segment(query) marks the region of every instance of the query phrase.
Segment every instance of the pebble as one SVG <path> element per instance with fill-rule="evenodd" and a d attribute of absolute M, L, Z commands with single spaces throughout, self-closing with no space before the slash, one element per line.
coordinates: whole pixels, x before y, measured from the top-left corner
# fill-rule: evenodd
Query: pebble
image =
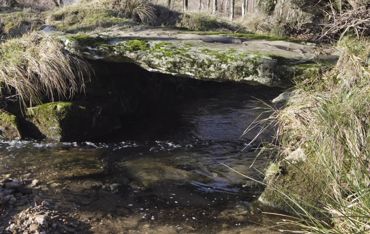
<path fill-rule="evenodd" d="M 35 187 L 39 184 L 39 180 L 35 179 L 33 181 L 32 179 L 31 186 L 31 187 Z"/>
<path fill-rule="evenodd" d="M 36 196 L 32 192 L 31 188 L 39 185 L 40 183 L 37 179 L 31 180 L 25 180 L 11 179 L 10 177 L 5 179 L 0 180 L 0 205 L 10 210 L 15 209 L 20 210 L 9 222 L 5 227 L 0 227 L 0 233 L 46 234 L 47 233 L 79 233 L 78 231 L 80 224 L 79 222 L 56 210 L 54 210 L 50 202 Z M 30 202 L 38 200 L 40 202 Z"/>
<path fill-rule="evenodd" d="M 43 225 L 44 225 L 45 221 L 45 217 L 46 219 L 45 215 L 37 215 L 35 218 L 35 220 L 38 224 Z"/>
<path fill-rule="evenodd" d="M 35 224 L 31 224 L 29 228 L 29 231 L 34 232 L 36 232 L 38 230 L 39 226 L 40 225 Z"/>

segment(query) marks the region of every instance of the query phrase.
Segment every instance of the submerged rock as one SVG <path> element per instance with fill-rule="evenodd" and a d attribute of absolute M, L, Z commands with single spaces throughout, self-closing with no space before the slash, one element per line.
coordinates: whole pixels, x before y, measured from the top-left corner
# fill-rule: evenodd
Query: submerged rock
<path fill-rule="evenodd" d="M 0 134 L 3 138 L 8 139 L 17 139 L 21 138 L 21 134 L 20 132 L 18 118 L 14 115 L 5 111 L 1 110 L 0 111 Z"/>
<path fill-rule="evenodd" d="M 185 170 L 180 169 L 168 164 L 153 160 L 138 160 L 130 161 L 124 163 L 123 165 L 127 171 L 128 177 L 133 180 L 133 184 L 134 183 L 145 188 L 149 188 L 159 183 L 166 183 L 169 181 L 175 181 L 179 183 L 184 183 L 192 177 L 191 173 Z"/>

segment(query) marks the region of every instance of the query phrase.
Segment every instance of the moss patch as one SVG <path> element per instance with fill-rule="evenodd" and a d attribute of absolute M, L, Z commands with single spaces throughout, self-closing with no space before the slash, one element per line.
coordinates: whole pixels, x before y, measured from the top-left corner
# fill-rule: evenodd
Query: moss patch
<path fill-rule="evenodd" d="M 141 40 L 135 39 L 133 40 L 129 40 L 119 44 L 115 49 L 117 51 L 131 52 L 141 51 L 143 52 L 149 50 L 150 46 L 148 42 L 144 40 Z"/>
<path fill-rule="evenodd" d="M 198 79 L 223 81 L 224 80 L 229 80 L 254 84 L 260 84 L 270 86 L 282 86 L 286 85 L 285 80 L 293 76 L 294 70 L 288 65 L 291 61 L 277 56 L 273 56 L 257 53 L 251 53 L 241 50 L 229 48 L 222 48 L 214 49 L 206 45 L 184 41 L 150 41 L 139 39 L 129 40 L 125 40 L 117 44 L 112 43 L 107 39 L 95 38 L 96 40 L 89 36 L 75 36 L 71 39 L 78 42 L 77 48 L 72 48 L 78 50 L 82 53 L 94 57 L 110 58 L 120 61 L 130 61 L 138 63 L 145 68 L 151 70 L 155 70 L 176 75 L 189 76 Z M 87 47 L 93 47 L 92 50 Z"/>
<path fill-rule="evenodd" d="M 40 131 L 44 135 L 48 138 L 59 141 L 63 138 L 63 133 L 62 122 L 68 118 L 71 113 L 72 108 L 75 108 L 71 102 L 56 102 L 54 103 L 49 103 L 30 108 L 27 109 L 27 116 L 31 121 Z"/>
<path fill-rule="evenodd" d="M 118 117 L 118 113 L 113 110 L 110 104 L 105 105 L 96 103 L 83 104 L 72 102 L 51 102 L 27 109 L 27 117 L 38 129 L 46 138 L 57 141 L 70 141 L 89 140 L 109 134 L 114 130 L 120 127 L 120 121 Z"/>

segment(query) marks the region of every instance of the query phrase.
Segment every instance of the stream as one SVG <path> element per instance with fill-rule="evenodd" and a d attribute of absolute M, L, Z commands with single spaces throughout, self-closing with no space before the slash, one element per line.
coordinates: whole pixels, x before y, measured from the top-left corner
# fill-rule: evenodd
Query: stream
<path fill-rule="evenodd" d="M 9 174 L 15 178 L 36 179 L 40 181 L 33 191 L 37 198 L 50 201 L 58 209 L 71 215 L 89 227 L 91 233 L 274 233 L 270 229 L 277 219 L 263 212 L 266 208 L 262 207 L 254 202 L 263 190 L 263 186 L 257 181 L 263 181 L 263 173 L 270 160 L 265 156 L 258 154 L 261 143 L 271 140 L 273 129 L 268 129 L 260 134 L 255 141 L 249 144 L 263 127 L 261 125 L 243 135 L 244 130 L 261 115 L 268 116 L 270 100 L 278 95 L 278 91 L 265 88 L 219 84 L 205 90 L 201 95 L 182 103 L 171 113 L 138 119 L 127 123 L 127 130 L 121 134 L 117 134 L 105 142 L 72 142 L 58 143 L 42 141 L 1 141 L 0 146 L 0 174 L 4 175 Z"/>

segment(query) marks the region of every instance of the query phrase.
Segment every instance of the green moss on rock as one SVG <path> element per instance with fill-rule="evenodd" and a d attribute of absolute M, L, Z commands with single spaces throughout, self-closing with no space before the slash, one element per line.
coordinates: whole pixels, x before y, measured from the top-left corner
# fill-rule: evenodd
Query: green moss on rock
<path fill-rule="evenodd" d="M 131 40 L 125 41 L 127 42 L 123 44 L 125 50 L 129 52 L 140 51 L 145 51 L 149 49 L 149 43 L 147 41 L 143 40 L 133 39 L 135 40 Z"/>
<path fill-rule="evenodd" d="M 9 140 L 16 139 L 20 139 L 21 137 L 18 118 L 14 115 L 3 110 L 0 110 L 0 135 L 4 138 Z"/>
<path fill-rule="evenodd" d="M 66 47 L 90 59 L 100 59 L 119 62 L 130 62 L 135 63 L 148 70 L 179 76 L 184 76 L 202 80 L 227 81 L 233 81 L 247 83 L 253 85 L 263 85 L 273 87 L 286 87 L 291 85 L 293 79 L 300 71 L 296 66 L 301 63 L 306 63 L 308 59 L 301 59 L 301 57 L 287 50 L 282 52 L 279 46 L 271 44 L 272 47 L 277 48 L 274 52 L 255 50 L 251 48 L 221 42 L 213 43 L 204 41 L 190 40 L 166 40 L 166 41 L 151 39 L 136 39 L 124 40 L 117 38 L 108 38 L 94 37 L 86 35 L 78 35 L 67 38 L 71 43 Z M 301 45 L 293 45 L 298 48 Z"/>
<path fill-rule="evenodd" d="M 94 103 L 93 106 L 86 106 L 71 102 L 52 102 L 27 109 L 27 117 L 38 129 L 46 138 L 57 141 L 83 140 L 90 139 L 103 136 L 110 133 L 117 128 L 121 126 L 117 116 L 108 114 L 107 107 L 102 106 Z"/>
<path fill-rule="evenodd" d="M 38 128 L 43 135 L 50 139 L 60 141 L 63 137 L 63 122 L 66 121 L 71 113 L 72 109 L 79 109 L 79 107 L 75 107 L 71 102 L 57 102 L 53 103 L 49 103 L 30 108 L 27 109 L 27 115 L 30 119 L 33 124 Z"/>
<path fill-rule="evenodd" d="M 217 81 L 228 80 L 246 82 L 253 84 L 261 84 L 269 86 L 280 86 L 278 77 L 274 77 L 274 73 L 278 73 L 276 69 L 284 69 L 284 66 L 277 68 L 278 60 L 269 56 L 258 54 L 253 54 L 233 49 L 215 49 L 199 46 L 195 44 L 178 42 L 179 43 L 169 42 L 153 41 L 149 42 L 141 40 L 130 40 L 119 43 L 118 45 L 112 46 L 112 50 L 107 53 L 112 53 L 123 58 L 127 57 L 138 63 L 149 70 L 155 70 L 176 75 L 190 76 L 197 79 L 212 80 L 219 80 Z"/>
<path fill-rule="evenodd" d="M 72 44 L 76 44 L 74 46 L 84 47 L 85 46 L 96 47 L 105 44 L 109 42 L 105 39 L 100 37 L 93 37 L 87 34 L 81 33 L 77 33 L 79 34 L 70 35 L 66 37 L 67 42 Z"/>

